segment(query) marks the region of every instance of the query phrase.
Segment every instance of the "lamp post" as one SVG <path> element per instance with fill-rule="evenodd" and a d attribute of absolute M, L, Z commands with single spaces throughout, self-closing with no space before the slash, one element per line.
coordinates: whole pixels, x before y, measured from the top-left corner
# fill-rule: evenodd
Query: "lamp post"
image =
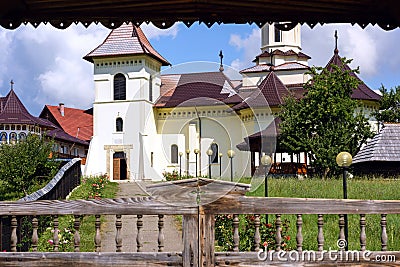
<path fill-rule="evenodd" d="M 187 157 L 186 162 L 186 175 L 188 179 L 189 176 L 189 159 L 190 149 L 186 149 L 186 153 Z"/>
<path fill-rule="evenodd" d="M 209 160 L 209 164 L 208 171 L 209 177 L 211 180 L 211 158 L 213 154 L 213 151 L 210 149 L 209 148 L 206 152 L 207 156 L 208 154 Z"/>
<path fill-rule="evenodd" d="M 346 152 L 341 152 L 336 156 L 336 161 L 339 167 L 342 167 L 343 171 L 343 198 L 347 200 L 347 169 L 352 163 L 352 157 L 350 153 Z M 347 214 L 344 214 L 344 220 L 345 224 L 344 226 L 346 245 L 345 249 L 347 252 L 348 248 L 348 218 Z"/>
<path fill-rule="evenodd" d="M 233 157 L 235 156 L 235 152 L 234 151 L 230 149 L 230 150 L 227 151 L 227 155 L 229 159 L 230 158 L 231 172 L 230 179 L 231 177 L 231 182 L 233 182 Z"/>
<path fill-rule="evenodd" d="M 181 179 L 182 177 L 182 158 L 183 152 L 179 152 L 179 175 Z"/>
<path fill-rule="evenodd" d="M 197 167 L 198 161 L 197 163 L 198 159 L 198 155 L 200 151 L 200 150 L 196 148 L 195 150 L 194 148 L 195 158 L 195 165 L 196 163 L 195 170 L 195 177 L 197 177 L 197 171 L 198 165 Z"/>
<path fill-rule="evenodd" d="M 272 158 L 268 155 L 264 155 L 263 157 L 262 155 L 261 162 L 263 166 L 264 164 L 265 174 L 264 188 L 265 187 L 264 197 L 268 197 L 268 175 L 269 169 L 267 168 L 271 165 L 272 161 Z M 266 223 L 268 223 L 268 214 L 266 214 Z"/>
<path fill-rule="evenodd" d="M 222 175 L 222 158 L 223 154 L 221 153 L 219 153 L 219 175 L 220 179 Z"/>

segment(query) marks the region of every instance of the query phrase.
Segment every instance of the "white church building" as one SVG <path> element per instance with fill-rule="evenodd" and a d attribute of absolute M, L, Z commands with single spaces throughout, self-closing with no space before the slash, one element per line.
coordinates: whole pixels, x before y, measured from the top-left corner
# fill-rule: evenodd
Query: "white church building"
<path fill-rule="evenodd" d="M 304 93 L 303 84 L 310 79 L 308 61 L 310 57 L 301 52 L 301 34 L 299 25 L 290 31 L 279 31 L 274 24 L 268 24 L 262 28 L 261 53 L 254 58 L 255 65 L 240 72 L 243 77 L 239 80 L 230 79 L 224 71 L 221 57 L 221 66 L 213 72 L 203 72 L 160 75 L 161 68 L 170 64 L 152 46 L 140 28 L 130 24 L 124 24 L 119 28 L 112 30 L 105 41 L 83 58 L 94 65 L 95 99 L 93 106 L 93 136 L 91 140 L 84 173 L 88 175 L 102 174 L 107 173 L 111 180 L 162 180 L 164 172 L 174 172 L 179 175 L 208 176 L 210 167 L 212 178 L 230 177 L 232 171 L 234 177 L 251 176 L 256 170 L 262 153 L 272 154 L 275 162 L 294 162 L 307 164 L 307 157 L 303 155 L 289 155 L 275 151 L 279 121 L 276 117 L 285 95 L 292 93 L 300 98 Z M 362 83 L 353 93 L 353 97 L 364 102 L 365 110 L 372 112 L 378 108 L 379 95 Z M 267 145 L 255 147 L 249 140 L 268 135 Z M 330 63 L 340 64 L 340 58 L 336 49 Z M 233 159 L 227 156 L 228 149 L 235 153 Z"/>

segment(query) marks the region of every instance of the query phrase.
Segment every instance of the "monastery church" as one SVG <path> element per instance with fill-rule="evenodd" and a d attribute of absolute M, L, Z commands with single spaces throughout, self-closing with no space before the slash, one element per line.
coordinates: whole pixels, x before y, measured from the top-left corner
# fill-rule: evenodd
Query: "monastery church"
<path fill-rule="evenodd" d="M 311 78 L 307 73 L 309 56 L 301 52 L 301 36 L 300 25 L 289 31 L 280 31 L 273 24 L 262 27 L 261 50 L 260 55 L 255 55 L 254 66 L 240 71 L 242 80 L 231 80 L 224 71 L 221 58 L 221 66 L 213 72 L 206 72 L 175 74 L 160 74 L 161 68 L 170 65 L 168 61 L 154 49 L 140 28 L 130 24 L 125 24 L 113 30 L 101 44 L 83 58 L 94 64 L 95 100 L 93 106 L 93 134 L 88 151 L 84 174 L 89 175 L 107 173 L 111 180 L 162 180 L 165 172 L 194 176 L 208 176 L 210 166 L 212 178 L 230 177 L 232 167 L 233 177 L 251 176 L 256 172 L 260 157 L 264 152 L 273 156 L 275 162 L 294 162 L 307 165 L 308 158 L 305 153 L 290 155 L 276 149 L 276 136 L 279 132 L 279 120 L 276 116 L 285 96 L 290 93 L 299 98 L 304 94 L 303 84 Z M 361 100 L 368 115 L 378 108 L 379 95 L 362 83 L 358 88 L 354 89 L 352 97 Z M 336 48 L 328 64 L 341 64 L 339 52 Z M 227 156 L 228 149 L 234 151 L 233 159 Z M 371 124 L 375 126 L 374 118 L 370 117 Z"/>

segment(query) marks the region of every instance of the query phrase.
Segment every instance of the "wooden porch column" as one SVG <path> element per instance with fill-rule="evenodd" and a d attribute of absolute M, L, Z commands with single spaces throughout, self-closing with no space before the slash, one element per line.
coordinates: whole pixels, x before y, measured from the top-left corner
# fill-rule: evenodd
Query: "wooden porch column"
<path fill-rule="evenodd" d="M 201 266 L 214 266 L 215 260 L 215 222 L 213 214 L 205 214 L 201 205 L 200 207 L 199 218 L 200 228 L 199 226 L 200 236 L 199 240 L 200 242 L 200 260 Z"/>
<path fill-rule="evenodd" d="M 183 250 L 182 255 L 183 266 L 188 266 L 199 267 L 199 244 L 198 240 L 199 236 L 198 231 L 199 227 L 198 226 L 198 217 L 195 215 L 183 215 L 182 229 L 183 233 L 182 234 L 184 246 Z"/>

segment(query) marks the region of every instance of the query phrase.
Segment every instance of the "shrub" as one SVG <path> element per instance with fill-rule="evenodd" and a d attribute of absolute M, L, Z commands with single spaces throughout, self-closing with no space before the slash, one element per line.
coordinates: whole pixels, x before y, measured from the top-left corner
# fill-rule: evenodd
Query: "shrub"
<path fill-rule="evenodd" d="M 216 215 L 215 220 L 215 235 L 217 246 L 223 251 L 233 251 L 233 215 Z M 239 251 L 250 251 L 254 250 L 254 237 L 255 229 L 254 225 L 255 217 L 254 215 L 239 215 L 239 238 L 240 236 L 239 247 Z M 276 220 L 272 223 L 265 223 L 265 215 L 260 215 L 260 237 L 261 239 L 260 246 L 268 247 L 269 250 L 276 248 L 275 233 L 276 235 Z M 287 241 L 289 241 L 291 237 L 288 233 L 289 229 L 289 220 L 283 219 L 281 226 L 281 232 L 282 240 L 280 245 L 282 250 L 288 250 L 292 249 L 288 245 Z"/>

